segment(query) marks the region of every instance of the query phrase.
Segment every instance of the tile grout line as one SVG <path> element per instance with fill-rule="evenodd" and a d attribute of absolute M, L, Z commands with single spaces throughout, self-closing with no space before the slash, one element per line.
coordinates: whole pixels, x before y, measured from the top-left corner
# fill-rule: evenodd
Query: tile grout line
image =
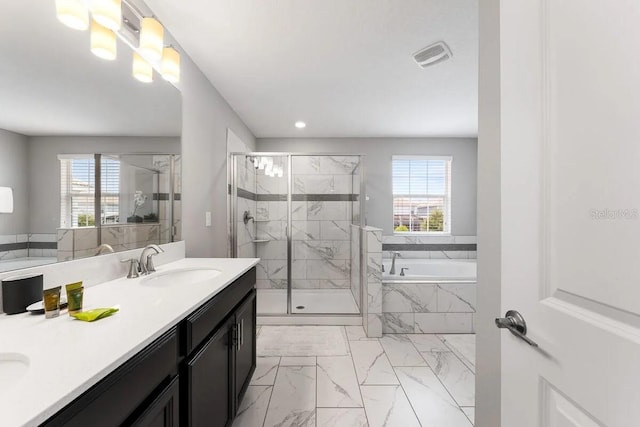
<path fill-rule="evenodd" d="M 454 397 L 449 389 L 434 370 L 429 364 L 420 351 L 418 350 L 416 344 L 411 341 L 413 346 L 414 346 L 427 365 L 427 368 L 431 370 L 431 371 L 444 388 L 458 408 L 466 416 L 462 410 L 458 402 Z M 433 334 L 437 339 L 441 341 L 437 334 Z M 455 355 L 451 350 L 445 353 L 451 353 Z M 475 395 L 474 397 L 474 405 L 475 403 Z M 442 343 L 447 345 L 444 342 Z M 475 373 L 474 376 L 475 378 Z"/>
<path fill-rule="evenodd" d="M 275 388 L 275 384 L 279 370 L 280 366 L 281 357 L 279 357 L 278 366 L 277 364 L 276 370 L 276 374 L 273 381 L 272 389 L 271 393 L 267 407 L 267 411 L 265 411 L 264 419 L 263 420 L 262 427 L 265 427 L 266 419 L 268 415 L 270 407 L 271 402 L 274 394 Z"/>
<path fill-rule="evenodd" d="M 348 338 L 348 334 L 347 337 L 347 343 L 349 348 L 350 356 L 352 363 L 353 368 L 354 370 L 354 374 L 356 377 L 356 381 L 362 404 L 362 408 L 364 412 L 366 421 L 367 421 L 367 425 L 370 426 L 369 419 L 364 400 L 362 393 L 361 385 L 359 384 L 359 380 L 357 376 L 357 373 L 355 365 L 355 361 L 353 355 L 353 353 L 351 347 L 351 342 Z M 346 326 L 345 328 L 345 335 L 346 333 Z"/>

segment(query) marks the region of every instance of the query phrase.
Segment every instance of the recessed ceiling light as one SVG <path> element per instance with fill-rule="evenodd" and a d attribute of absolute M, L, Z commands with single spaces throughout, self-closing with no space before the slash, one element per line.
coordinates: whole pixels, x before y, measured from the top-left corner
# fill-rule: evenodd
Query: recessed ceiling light
<path fill-rule="evenodd" d="M 301 121 L 297 121 L 295 124 L 295 127 L 299 129 L 302 129 L 306 127 L 306 123 Z"/>

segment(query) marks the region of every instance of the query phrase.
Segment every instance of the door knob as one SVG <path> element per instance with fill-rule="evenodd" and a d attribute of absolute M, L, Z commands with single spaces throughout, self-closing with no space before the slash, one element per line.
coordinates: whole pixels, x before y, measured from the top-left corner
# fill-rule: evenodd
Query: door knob
<path fill-rule="evenodd" d="M 501 318 L 496 318 L 495 323 L 498 328 L 504 328 L 509 330 L 512 334 L 528 343 L 530 345 L 534 347 L 538 347 L 538 344 L 531 340 L 530 338 L 526 337 L 527 328 L 526 323 L 522 315 L 518 311 L 512 310 L 506 311 L 505 317 Z"/>

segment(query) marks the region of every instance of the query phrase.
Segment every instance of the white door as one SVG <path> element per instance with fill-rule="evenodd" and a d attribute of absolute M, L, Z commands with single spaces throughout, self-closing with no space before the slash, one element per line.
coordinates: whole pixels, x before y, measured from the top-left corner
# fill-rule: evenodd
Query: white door
<path fill-rule="evenodd" d="M 519 311 L 528 324 L 527 336 L 540 345 L 536 349 L 505 330 L 501 330 L 502 420 L 503 427 L 547 426 L 552 427 L 586 426 L 640 427 L 640 0 L 501 0 L 500 5 L 501 258 L 502 314 L 511 309 Z"/>

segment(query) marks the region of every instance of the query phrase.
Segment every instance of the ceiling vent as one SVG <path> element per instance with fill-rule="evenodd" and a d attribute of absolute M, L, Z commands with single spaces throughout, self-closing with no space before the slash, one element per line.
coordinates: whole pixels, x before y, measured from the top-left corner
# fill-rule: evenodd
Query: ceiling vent
<path fill-rule="evenodd" d="M 452 52 L 445 42 L 441 41 L 431 45 L 415 53 L 413 57 L 416 62 L 420 67 L 425 68 L 447 60 L 452 57 Z"/>

